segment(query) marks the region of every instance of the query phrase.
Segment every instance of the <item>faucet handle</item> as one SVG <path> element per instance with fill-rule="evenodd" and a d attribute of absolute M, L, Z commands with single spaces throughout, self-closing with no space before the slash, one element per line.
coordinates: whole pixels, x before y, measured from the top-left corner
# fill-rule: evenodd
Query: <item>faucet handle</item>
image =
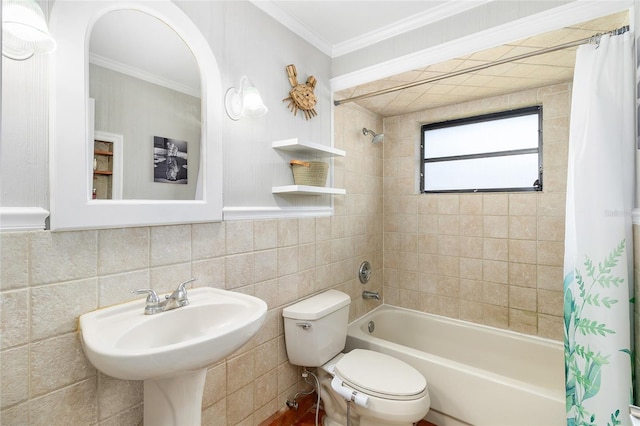
<path fill-rule="evenodd" d="M 196 278 L 191 278 L 179 284 L 176 290 L 170 295 L 166 295 L 165 297 L 167 300 L 172 299 L 177 302 L 179 306 L 185 306 L 189 304 L 189 301 L 187 295 L 187 291 L 185 287 L 187 284 L 196 280 Z"/>
<path fill-rule="evenodd" d="M 152 289 L 138 289 L 136 290 L 132 290 L 131 293 L 136 294 L 148 294 L 146 301 L 147 304 L 156 304 L 156 305 L 160 303 L 160 300 L 156 292 Z"/>
<path fill-rule="evenodd" d="M 196 278 L 191 278 L 179 284 L 176 291 L 178 296 L 178 297 L 185 298 L 187 297 L 187 292 L 185 286 L 188 284 L 198 279 Z"/>

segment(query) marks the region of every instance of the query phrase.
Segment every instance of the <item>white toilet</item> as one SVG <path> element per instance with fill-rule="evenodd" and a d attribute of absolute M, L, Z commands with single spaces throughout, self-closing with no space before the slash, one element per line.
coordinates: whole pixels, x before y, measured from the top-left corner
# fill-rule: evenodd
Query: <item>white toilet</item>
<path fill-rule="evenodd" d="M 348 294 L 335 290 L 330 290 L 292 305 L 283 310 L 286 348 L 289 360 L 292 364 L 305 367 L 319 367 L 318 374 L 325 413 L 324 426 L 347 426 L 347 410 L 353 426 L 398 425 L 409 426 L 423 418 L 430 409 L 430 401 L 426 380 L 419 371 L 404 362 L 385 354 L 363 349 L 356 349 L 348 353 L 341 353 L 345 348 L 350 298 Z"/>

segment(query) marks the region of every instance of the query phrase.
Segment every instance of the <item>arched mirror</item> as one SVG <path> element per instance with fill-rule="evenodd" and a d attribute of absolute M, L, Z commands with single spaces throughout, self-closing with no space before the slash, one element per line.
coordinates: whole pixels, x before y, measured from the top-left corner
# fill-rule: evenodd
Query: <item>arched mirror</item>
<path fill-rule="evenodd" d="M 52 10 L 50 25 L 58 44 L 53 63 L 50 146 L 51 170 L 51 230 L 121 227 L 211 221 L 221 220 L 222 204 L 220 78 L 216 62 L 206 40 L 186 15 L 170 1 L 146 2 L 56 2 Z"/>
<path fill-rule="evenodd" d="M 108 12 L 97 20 L 91 31 L 89 47 L 89 95 L 93 102 L 94 142 L 93 181 L 97 199 L 194 199 L 198 172 L 201 125 L 201 95 L 198 65 L 190 49 L 172 28 L 153 16 L 137 10 L 126 9 Z M 119 147 L 99 136 L 101 132 L 121 135 L 122 143 Z"/>

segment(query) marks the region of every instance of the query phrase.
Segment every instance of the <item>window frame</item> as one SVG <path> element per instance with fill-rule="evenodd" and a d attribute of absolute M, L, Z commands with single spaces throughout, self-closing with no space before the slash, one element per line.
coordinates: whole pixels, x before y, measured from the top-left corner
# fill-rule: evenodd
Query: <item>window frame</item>
<path fill-rule="evenodd" d="M 420 193 L 468 193 L 491 192 L 527 192 L 542 191 L 543 187 L 543 122 L 542 105 L 533 106 L 463 118 L 433 123 L 423 124 L 421 128 L 420 155 Z M 538 148 L 529 148 L 499 151 L 493 151 L 475 154 L 469 154 L 441 157 L 425 158 L 425 131 L 490 121 L 494 121 L 534 114 L 538 115 Z M 425 190 L 425 169 L 428 163 L 438 163 L 459 160 L 511 156 L 538 153 L 538 179 L 529 187 L 474 188 L 462 189 L 449 189 Z"/>

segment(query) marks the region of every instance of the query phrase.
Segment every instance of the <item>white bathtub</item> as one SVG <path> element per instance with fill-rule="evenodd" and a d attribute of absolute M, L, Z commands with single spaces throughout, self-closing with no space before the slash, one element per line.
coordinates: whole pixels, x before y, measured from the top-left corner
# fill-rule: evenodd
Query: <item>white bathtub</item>
<path fill-rule="evenodd" d="M 431 401 L 431 410 L 426 419 L 440 426 L 458 425 L 519 426 L 524 425 L 545 426 L 566 425 L 564 378 L 563 345 L 559 342 L 387 305 L 383 305 L 349 325 L 346 350 L 357 348 L 370 349 L 391 355 L 408 363 L 421 372 L 427 380 Z M 372 320 L 375 325 L 373 333 L 368 332 L 368 325 Z"/>

